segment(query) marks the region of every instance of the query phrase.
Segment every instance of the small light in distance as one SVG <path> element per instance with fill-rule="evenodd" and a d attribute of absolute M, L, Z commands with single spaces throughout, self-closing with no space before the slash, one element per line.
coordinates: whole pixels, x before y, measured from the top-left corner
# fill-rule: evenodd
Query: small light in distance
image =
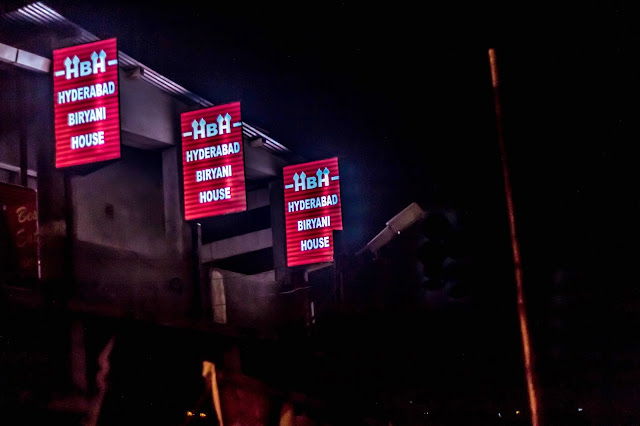
<path fill-rule="evenodd" d="M 206 414 L 204 413 L 200 413 L 200 417 L 202 418 L 206 417 Z"/>
<path fill-rule="evenodd" d="M 499 411 L 498 416 L 500 418 L 502 418 L 501 414 Z"/>
<path fill-rule="evenodd" d="M 192 415 L 193 417 L 193 413 L 191 411 L 187 411 L 187 416 L 191 417 Z"/>
<path fill-rule="evenodd" d="M 578 408 L 578 411 L 581 412 L 583 411 L 583 408 Z"/>
<path fill-rule="evenodd" d="M 515 411 L 516 415 L 519 415 L 521 413 L 519 412 L 521 411 L 517 410 Z"/>

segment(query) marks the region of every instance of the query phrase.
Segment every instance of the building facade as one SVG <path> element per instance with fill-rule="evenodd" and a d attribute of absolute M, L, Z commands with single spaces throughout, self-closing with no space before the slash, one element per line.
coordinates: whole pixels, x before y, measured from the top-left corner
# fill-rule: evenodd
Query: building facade
<path fill-rule="evenodd" d="M 97 37 L 40 2 L 4 14 L 0 19 L 0 183 L 33 188 L 37 192 L 39 239 L 39 280 L 27 283 L 5 274 L 0 275 L 5 319 L 12 324 L 4 332 L 16 340 L 4 352 L 7 364 L 4 409 L 38 405 L 31 415 L 58 416 L 65 421 L 100 417 L 92 409 L 103 404 L 106 387 L 100 384 L 107 372 L 114 339 L 125 324 L 145 324 L 182 330 L 212 339 L 211 357 L 226 360 L 228 386 L 237 388 L 243 379 L 231 383 L 229 377 L 243 377 L 237 345 L 246 335 L 272 340 L 284 329 L 304 330 L 310 319 L 308 294 L 294 290 L 304 285 L 304 268 L 286 268 L 282 167 L 303 160 L 259 128 L 242 122 L 247 198 L 247 211 L 185 222 L 182 196 L 180 114 L 214 105 L 125 54 L 118 52 L 121 158 L 80 168 L 56 169 L 54 140 L 52 54 L 55 49 L 96 41 Z M 35 377 L 20 357 L 21 352 L 33 354 L 35 368 L 48 371 L 44 376 Z"/>

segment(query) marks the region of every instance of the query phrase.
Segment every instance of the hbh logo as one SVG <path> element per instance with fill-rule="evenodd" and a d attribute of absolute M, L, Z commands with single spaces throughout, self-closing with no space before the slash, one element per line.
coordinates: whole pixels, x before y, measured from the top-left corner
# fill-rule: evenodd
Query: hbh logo
<path fill-rule="evenodd" d="M 78 57 L 74 55 L 73 58 L 68 57 L 63 61 L 66 69 L 65 74 L 67 79 L 82 77 L 106 71 L 106 53 L 102 49 L 99 54 L 94 51 L 91 56 L 91 61 L 80 61 Z"/>
<path fill-rule="evenodd" d="M 224 117 L 220 114 L 217 118 L 217 123 L 207 123 L 202 117 L 200 121 L 194 120 L 192 123 L 193 135 L 193 139 L 197 140 L 198 138 L 211 137 L 231 132 L 231 115 L 227 112 Z"/>
<path fill-rule="evenodd" d="M 329 185 L 329 170 L 325 166 L 325 170 L 318 169 L 315 176 L 312 175 L 308 177 L 304 172 L 299 173 L 301 174 L 296 173 L 293 175 L 294 185 L 287 185 L 287 188 L 294 187 L 294 191 L 303 191 L 309 189 L 313 189 L 318 188 Z"/>

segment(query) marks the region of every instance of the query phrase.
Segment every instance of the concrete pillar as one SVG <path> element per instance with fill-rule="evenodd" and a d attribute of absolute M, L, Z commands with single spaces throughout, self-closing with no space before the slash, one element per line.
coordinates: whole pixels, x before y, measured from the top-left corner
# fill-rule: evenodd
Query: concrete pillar
<path fill-rule="evenodd" d="M 69 274 L 70 265 L 64 266 L 71 259 L 65 259 L 65 252 L 68 256 L 68 238 L 71 233 L 67 228 L 68 220 L 71 216 L 66 197 L 70 194 L 65 189 L 65 179 L 63 171 L 55 168 L 55 141 L 53 117 L 53 95 L 52 80 L 51 75 L 47 75 L 41 80 L 34 81 L 29 94 L 33 103 L 38 106 L 37 111 L 37 121 L 33 124 L 38 126 L 38 132 L 37 143 L 31 143 L 29 147 L 36 151 L 37 175 L 39 231 L 40 236 L 41 270 L 42 281 L 54 284 L 47 284 L 51 292 L 58 292 L 63 290 L 62 286 L 69 286 L 70 283 L 61 284 L 70 276 L 65 277 L 65 273 Z M 54 39 L 52 43 L 52 48 L 58 48 Z"/>
<path fill-rule="evenodd" d="M 180 188 L 180 181 L 178 160 L 179 150 L 176 146 L 162 151 L 162 161 L 163 173 L 162 177 L 163 185 L 164 205 L 165 233 L 170 250 L 175 252 L 182 256 L 187 253 L 188 241 L 184 238 L 182 206 L 182 202 Z"/>
<path fill-rule="evenodd" d="M 269 183 L 272 237 L 275 277 L 276 281 L 287 281 L 289 274 L 289 268 L 287 267 L 286 248 L 286 233 L 284 211 L 284 194 L 283 181 L 280 179 Z"/>
<path fill-rule="evenodd" d="M 74 386 L 83 392 L 87 392 L 87 376 L 86 359 L 84 325 L 82 320 L 77 319 L 72 321 L 71 326 L 71 367 L 72 381 Z"/>
<path fill-rule="evenodd" d="M 218 270 L 210 269 L 210 276 L 211 302 L 212 307 L 213 321 L 217 323 L 226 324 L 227 322 L 226 298 L 225 293 L 225 288 L 223 276 Z"/>

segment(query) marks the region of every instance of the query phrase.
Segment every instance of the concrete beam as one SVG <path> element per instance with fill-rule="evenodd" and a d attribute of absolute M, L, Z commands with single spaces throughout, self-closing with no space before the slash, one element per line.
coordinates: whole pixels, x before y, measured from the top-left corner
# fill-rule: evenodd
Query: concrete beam
<path fill-rule="evenodd" d="M 237 255 L 251 252 L 267 248 L 272 247 L 272 230 L 269 228 L 258 231 L 218 241 L 203 245 L 201 251 L 201 262 L 206 263 L 215 260 L 223 259 Z"/>
<path fill-rule="evenodd" d="M 49 73 L 51 66 L 51 60 L 47 58 L 19 49 L 17 56 L 16 65 L 23 68 L 44 73 Z"/>
<path fill-rule="evenodd" d="M 18 49 L 14 47 L 1 43 L 0 44 L 0 61 L 6 62 L 9 63 L 15 63 L 17 58 Z"/>
<path fill-rule="evenodd" d="M 12 165 L 2 162 L 0 162 L 0 169 L 9 171 L 11 172 L 20 173 L 20 167 Z M 37 172 L 34 170 L 28 169 L 27 171 L 27 175 L 31 177 L 37 178 Z"/>
<path fill-rule="evenodd" d="M 262 207 L 268 206 L 270 203 L 270 194 L 268 188 L 259 189 L 247 192 L 247 210 L 250 210 Z"/>
<path fill-rule="evenodd" d="M 282 172 L 282 169 L 286 164 L 285 160 L 277 157 L 264 149 L 260 147 L 255 147 L 251 146 L 250 142 L 245 141 L 244 145 L 245 157 L 245 172 L 248 180 L 257 179 L 261 179 L 267 177 L 274 177 L 281 176 Z"/>
<path fill-rule="evenodd" d="M 176 145 L 179 141 L 179 119 L 180 113 L 186 110 L 186 106 L 169 94 L 141 79 L 127 77 L 127 71 L 120 69 L 119 79 L 121 126 L 123 134 L 123 143 L 132 146 L 144 149 L 164 149 Z"/>
<path fill-rule="evenodd" d="M 0 44 L 0 61 L 6 62 L 25 69 L 46 73 L 50 72 L 51 64 L 51 60 L 47 58 L 1 43 Z"/>

